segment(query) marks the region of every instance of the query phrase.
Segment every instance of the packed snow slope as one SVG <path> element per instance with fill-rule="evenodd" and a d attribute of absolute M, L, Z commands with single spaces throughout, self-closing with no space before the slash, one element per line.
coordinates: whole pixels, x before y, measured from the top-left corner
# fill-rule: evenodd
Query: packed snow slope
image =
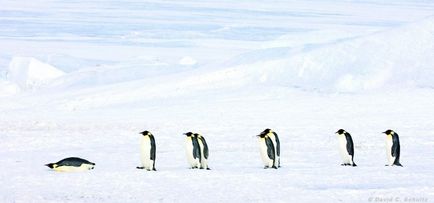
<path fill-rule="evenodd" d="M 434 132 L 434 66 L 434 1 L 381 1 L 369 0 L 347 1 L 200 1 L 41 1 L 25 2 L 2 0 L 0 10 L 0 154 L 1 173 L 0 202 L 299 202 L 430 202 L 434 200 Z M 207 139 L 210 149 L 210 171 L 188 169 L 183 134 L 188 131 L 201 132 Z M 261 163 L 256 135 L 266 128 L 274 129 L 280 136 L 282 153 L 282 169 L 265 171 Z M 148 130 L 155 134 L 157 146 L 157 172 L 150 172 L 134 169 L 139 163 L 139 131 Z M 78 156 L 96 163 L 95 170 L 82 173 L 55 173 L 43 165 L 70 156 Z M 334 132 L 342 127 L 352 134 L 355 144 L 355 168 L 341 166 Z M 386 167 L 385 135 L 380 133 L 391 128 L 400 134 L 402 167 Z"/>

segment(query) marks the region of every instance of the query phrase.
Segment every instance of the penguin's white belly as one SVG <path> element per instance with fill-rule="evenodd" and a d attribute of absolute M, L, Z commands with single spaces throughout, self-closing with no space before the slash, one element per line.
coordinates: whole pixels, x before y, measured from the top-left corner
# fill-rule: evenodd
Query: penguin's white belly
<path fill-rule="evenodd" d="M 394 162 L 396 157 L 393 157 L 392 155 L 392 151 L 393 141 L 391 136 L 388 136 L 386 140 L 386 150 L 388 162 L 389 165 L 392 166 Z"/>
<path fill-rule="evenodd" d="M 186 140 L 186 155 L 189 163 L 191 167 L 199 167 L 200 165 L 199 160 L 197 157 L 195 160 L 193 153 L 193 146 L 191 138 L 187 137 Z"/>
<path fill-rule="evenodd" d="M 351 164 L 352 162 L 352 158 L 350 154 L 348 153 L 346 145 L 347 145 L 347 141 L 345 135 L 339 135 L 339 149 L 342 160 L 344 164 Z"/>
<path fill-rule="evenodd" d="M 151 142 L 149 136 L 143 136 L 141 139 L 141 163 L 144 168 L 148 170 L 151 170 L 153 165 L 153 161 L 150 156 L 151 154 Z"/>
<path fill-rule="evenodd" d="M 260 151 L 262 160 L 264 165 L 264 166 L 271 167 L 273 166 L 273 160 L 268 157 L 268 155 L 266 143 L 264 138 L 259 138 Z"/>
<path fill-rule="evenodd" d="M 94 168 L 94 165 L 88 164 L 82 164 L 82 165 L 78 167 L 72 166 L 59 166 L 53 169 L 56 171 L 61 172 L 78 172 L 90 170 Z"/>

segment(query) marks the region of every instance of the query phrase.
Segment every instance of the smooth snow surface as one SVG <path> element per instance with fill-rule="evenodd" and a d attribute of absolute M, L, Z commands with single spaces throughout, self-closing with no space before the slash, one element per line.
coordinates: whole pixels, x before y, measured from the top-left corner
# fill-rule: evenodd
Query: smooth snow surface
<path fill-rule="evenodd" d="M 24 1 L 2 0 L 0 8 L 0 157 L 0 202 L 398 202 L 434 202 L 434 79 L 434 2 L 422 0 L 381 0 L 237 1 L 134 1 Z M 191 131 L 205 135 L 210 149 L 209 166 L 212 170 L 190 170 L 185 154 L 183 133 Z M 263 169 L 256 135 L 269 127 L 278 133 L 281 143 L 281 169 Z M 136 169 L 140 164 L 140 132 L 148 130 L 155 135 L 157 149 L 155 173 Z M 60 173 L 49 170 L 44 164 L 72 156 L 84 158 L 96 163 L 95 169 L 82 173 Z M 354 141 L 356 167 L 341 167 L 338 140 L 334 132 L 341 128 L 351 133 Z M 400 135 L 402 167 L 385 167 L 387 160 L 385 145 L 386 137 L 382 132 L 391 128 Z"/>

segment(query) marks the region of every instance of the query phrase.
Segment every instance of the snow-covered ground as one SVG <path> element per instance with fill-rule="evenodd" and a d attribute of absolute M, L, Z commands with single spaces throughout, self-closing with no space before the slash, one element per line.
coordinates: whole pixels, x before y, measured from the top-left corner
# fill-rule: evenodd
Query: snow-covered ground
<path fill-rule="evenodd" d="M 434 1 L 392 1 L 367 0 L 347 1 L 220 1 L 47 1 L 37 0 L 29 2 L 2 0 L 0 4 L 0 174 L 0 202 L 293 202 L 297 201 L 310 202 L 432 202 L 434 198 L 434 125 Z M 184 150 L 184 134 L 188 131 L 200 132 L 206 137 L 210 148 L 210 170 L 189 170 Z M 272 128 L 280 135 L 282 154 L 282 168 L 275 170 L 263 170 L 256 136 L 266 128 Z M 157 152 L 156 173 L 134 169 L 139 163 L 139 131 L 150 130 L 156 136 Z M 96 163 L 95 170 L 81 173 L 60 173 L 51 171 L 43 165 L 70 156 L 78 156 Z M 334 132 L 342 127 L 352 134 L 355 144 L 355 168 L 341 166 Z M 380 133 L 390 128 L 399 133 L 401 141 L 401 162 L 405 167 L 386 167 L 385 135 Z"/>

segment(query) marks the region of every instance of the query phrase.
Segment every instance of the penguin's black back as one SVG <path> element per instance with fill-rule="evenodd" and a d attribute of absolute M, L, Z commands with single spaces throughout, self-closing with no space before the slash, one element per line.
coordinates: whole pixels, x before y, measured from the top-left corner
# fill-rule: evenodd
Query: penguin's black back
<path fill-rule="evenodd" d="M 267 153 L 269 158 L 273 160 L 275 160 L 275 151 L 273 143 L 270 137 L 266 136 L 265 138 L 265 142 L 267 147 Z"/>
<path fill-rule="evenodd" d="M 277 133 L 273 132 L 274 135 L 276 139 L 276 146 L 277 156 L 280 156 L 280 141 L 278 137 Z"/>
<path fill-rule="evenodd" d="M 156 148 L 155 139 L 153 135 L 149 135 L 150 143 L 151 145 L 150 158 L 152 161 L 153 159 L 155 164 L 156 156 Z"/>
<path fill-rule="evenodd" d="M 345 135 L 347 143 L 346 148 L 347 148 L 347 152 L 352 156 L 354 156 L 354 144 L 352 138 L 350 134 L 346 132 Z"/>
<path fill-rule="evenodd" d="M 209 153 L 209 151 L 208 146 L 204 137 L 202 136 L 198 136 L 201 141 L 202 141 L 204 149 L 203 150 L 204 155 L 205 159 L 208 159 Z"/>
<path fill-rule="evenodd" d="M 82 165 L 82 164 L 86 164 L 95 165 L 95 163 L 93 163 L 87 160 L 81 158 L 75 157 L 70 157 L 61 160 L 56 163 L 57 165 L 62 166 L 71 166 L 78 167 Z"/>
<path fill-rule="evenodd" d="M 394 165 L 402 166 L 399 161 L 400 157 L 400 146 L 399 137 L 397 133 L 394 133 L 392 136 L 392 143 L 393 141 L 391 152 L 393 157 L 395 157 Z"/>
<path fill-rule="evenodd" d="M 193 157 L 196 158 L 194 159 L 199 158 L 200 162 L 201 160 L 201 152 L 200 145 L 199 145 L 197 136 L 191 136 L 193 148 Z"/>

